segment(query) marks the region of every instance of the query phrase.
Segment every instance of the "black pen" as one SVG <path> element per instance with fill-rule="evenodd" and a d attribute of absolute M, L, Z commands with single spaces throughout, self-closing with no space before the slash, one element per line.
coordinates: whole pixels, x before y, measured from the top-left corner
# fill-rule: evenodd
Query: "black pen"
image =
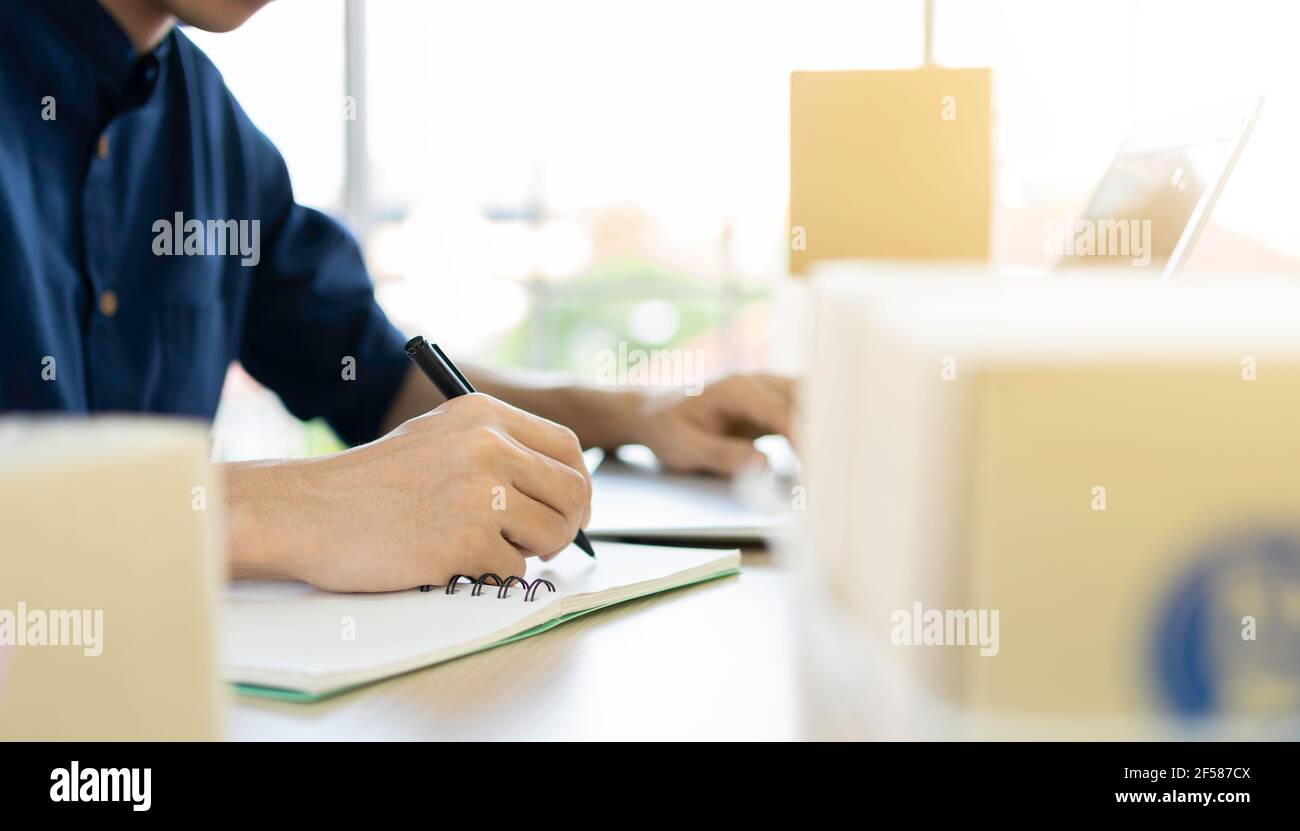
<path fill-rule="evenodd" d="M 431 344 L 422 337 L 417 335 L 409 340 L 405 346 L 405 351 L 410 358 L 446 398 L 450 399 L 475 392 L 474 388 L 436 344 Z M 596 556 L 593 548 L 583 531 L 579 530 L 574 542 L 579 548 L 592 557 Z"/>

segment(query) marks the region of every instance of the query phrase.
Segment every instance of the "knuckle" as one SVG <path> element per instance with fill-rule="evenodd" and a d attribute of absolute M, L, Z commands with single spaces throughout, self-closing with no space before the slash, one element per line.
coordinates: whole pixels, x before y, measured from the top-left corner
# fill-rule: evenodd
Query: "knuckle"
<path fill-rule="evenodd" d="M 547 421 L 551 431 L 558 443 L 564 445 L 566 449 L 576 451 L 577 455 L 581 455 L 581 444 L 575 432 L 570 428 L 557 422 Z"/>
<path fill-rule="evenodd" d="M 410 418 L 397 427 L 399 432 L 406 432 L 427 429 L 436 417 L 436 413 L 440 410 L 442 405 L 438 407 Z"/>
<path fill-rule="evenodd" d="M 564 442 L 580 452 L 581 448 L 580 442 L 575 432 L 570 428 L 560 424 L 561 435 Z"/>
<path fill-rule="evenodd" d="M 471 393 L 450 400 L 442 405 L 473 419 L 480 419 L 486 417 L 486 414 L 492 410 L 493 399 L 481 393 Z"/>
<path fill-rule="evenodd" d="M 464 413 L 468 408 L 472 406 L 468 400 L 469 396 L 462 396 L 445 400 L 432 411 L 458 415 Z"/>
<path fill-rule="evenodd" d="M 585 508 L 589 499 L 590 486 L 585 475 L 568 467 L 564 473 L 565 485 L 565 493 L 567 513 L 581 513 Z"/>
<path fill-rule="evenodd" d="M 466 431 L 462 438 L 465 448 L 476 458 L 496 454 L 501 444 L 501 437 L 490 427 L 483 425 L 475 425 Z"/>

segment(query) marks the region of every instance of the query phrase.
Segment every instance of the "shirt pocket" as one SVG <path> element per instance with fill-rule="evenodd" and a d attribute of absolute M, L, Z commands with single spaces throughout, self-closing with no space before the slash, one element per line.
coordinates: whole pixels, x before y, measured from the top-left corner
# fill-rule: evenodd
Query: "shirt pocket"
<path fill-rule="evenodd" d="M 197 416 L 210 420 L 215 415 L 228 363 L 228 347 L 224 324 L 224 305 L 220 299 L 197 301 L 170 301 L 161 306 L 161 365 L 159 407 L 160 412 Z"/>

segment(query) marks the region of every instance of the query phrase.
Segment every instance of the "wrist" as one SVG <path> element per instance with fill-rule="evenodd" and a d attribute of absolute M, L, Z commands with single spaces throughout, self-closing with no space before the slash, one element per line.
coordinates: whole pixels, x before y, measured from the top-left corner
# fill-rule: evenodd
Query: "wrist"
<path fill-rule="evenodd" d="M 571 402 L 570 408 L 575 415 L 571 424 L 584 447 L 598 447 L 609 450 L 625 444 L 644 443 L 646 434 L 647 396 L 642 390 L 631 388 L 606 388 L 586 386 L 565 387 L 565 393 Z"/>
<path fill-rule="evenodd" d="M 227 540 L 231 577 L 235 579 L 296 579 L 295 554 L 304 548 L 303 536 L 288 526 L 295 522 L 297 511 L 286 508 L 286 503 L 299 489 L 292 483 L 296 462 L 281 460 L 261 460 L 223 464 Z"/>

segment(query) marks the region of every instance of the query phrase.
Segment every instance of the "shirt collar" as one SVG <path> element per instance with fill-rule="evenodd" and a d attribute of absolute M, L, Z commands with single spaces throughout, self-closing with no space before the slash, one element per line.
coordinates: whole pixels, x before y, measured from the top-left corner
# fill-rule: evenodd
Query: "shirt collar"
<path fill-rule="evenodd" d="M 164 36 L 157 47 L 143 55 L 136 52 L 127 35 L 107 11 L 95 0 L 60 0 L 53 2 L 39 0 L 33 4 L 68 40 L 69 44 L 87 57 L 99 78 L 110 93 L 116 96 L 123 94 L 141 64 L 152 64 L 156 68 L 170 50 L 174 35 L 174 28 Z"/>

